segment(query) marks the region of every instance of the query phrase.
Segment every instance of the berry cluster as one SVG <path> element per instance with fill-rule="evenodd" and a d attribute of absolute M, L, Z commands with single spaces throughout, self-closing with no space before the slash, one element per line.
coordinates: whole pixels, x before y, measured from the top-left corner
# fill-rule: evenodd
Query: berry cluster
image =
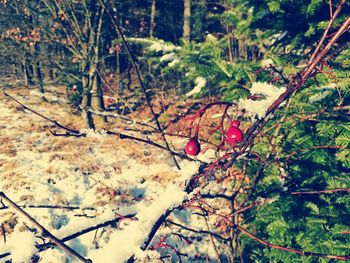
<path fill-rule="evenodd" d="M 238 143 L 240 143 L 243 139 L 243 132 L 239 129 L 240 123 L 240 121 L 236 120 L 234 120 L 230 122 L 230 127 L 225 131 L 224 136 L 224 141 L 226 141 L 229 145 L 233 146 Z M 201 149 L 201 147 L 198 138 L 198 128 L 196 132 L 196 133 L 187 143 L 184 150 L 185 150 L 186 154 L 192 156 L 196 156 L 200 153 Z"/>

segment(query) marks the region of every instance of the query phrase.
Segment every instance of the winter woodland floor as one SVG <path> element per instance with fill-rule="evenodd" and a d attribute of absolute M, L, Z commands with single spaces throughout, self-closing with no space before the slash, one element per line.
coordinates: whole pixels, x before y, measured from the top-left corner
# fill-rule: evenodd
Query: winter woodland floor
<path fill-rule="evenodd" d="M 187 162 L 181 163 L 182 171 L 178 172 L 172 163 L 168 154 L 148 145 L 97 134 L 83 138 L 67 137 L 55 137 L 48 131 L 55 128 L 52 124 L 31 113 L 1 94 L 0 104 L 0 190 L 20 206 L 25 206 L 26 211 L 56 236 L 61 238 L 123 215 L 135 214 L 137 221 L 125 219 L 121 223 L 106 227 L 87 233 L 66 243 L 83 256 L 97 262 L 121 262 L 136 252 L 144 262 L 157 262 L 158 254 L 154 252 L 140 253 L 137 248 L 143 241 L 154 221 L 166 208 L 180 202 L 185 194 L 182 190 L 185 180 L 196 171 L 198 164 Z M 16 211 L 0 206 L 0 223 L 1 229 L 0 254 L 11 253 L 0 260 L 11 260 L 15 262 L 27 262 L 37 251 L 36 245 L 44 243 L 40 232 Z M 30 107 L 70 127 L 79 129 L 81 122 L 78 117 L 71 114 L 68 107 L 58 103 L 42 102 L 39 96 L 29 96 L 29 91 L 25 89 L 8 89 L 8 92 Z M 59 249 L 55 248 L 38 253 L 40 262 L 76 262 Z M 199 248 L 192 244 L 185 249 L 197 253 L 207 253 L 206 247 Z M 189 215 L 178 213 L 172 220 L 180 222 L 189 221 Z M 171 230 L 163 228 L 163 234 Z M 63 210 L 62 206 L 71 207 Z M 179 141 L 180 147 L 184 141 Z"/>

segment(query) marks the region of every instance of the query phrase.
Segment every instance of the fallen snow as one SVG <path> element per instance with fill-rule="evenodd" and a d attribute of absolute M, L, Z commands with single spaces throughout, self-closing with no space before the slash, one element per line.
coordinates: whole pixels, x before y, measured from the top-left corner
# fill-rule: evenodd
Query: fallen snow
<path fill-rule="evenodd" d="M 265 59 L 260 62 L 261 67 L 266 67 L 272 65 L 274 65 L 274 63 L 272 59 Z"/>
<path fill-rule="evenodd" d="M 119 140 L 105 143 L 110 137 L 106 137 L 104 131 L 96 132 L 85 129 L 80 130 L 88 135 L 87 137 L 73 138 L 53 137 L 46 129 L 40 130 L 48 123 L 31 113 L 8 108 L 7 102 L 0 100 L 0 126 L 7 127 L 1 130 L 0 139 L 4 142 L 0 154 L 0 189 L 19 205 L 60 205 L 77 206 L 81 208 L 77 210 L 24 208 L 28 213 L 57 237 L 61 238 L 114 218 L 119 215 L 136 214 L 138 221 L 124 222 L 116 229 L 108 227 L 98 232 L 100 236 L 96 239 L 94 232 L 79 237 L 67 244 L 78 251 L 85 257 L 91 256 L 97 259 L 102 258 L 104 263 L 110 256 L 100 251 L 110 251 L 112 259 L 130 256 L 135 253 L 140 257 L 146 256 L 153 257 L 160 254 L 154 251 L 140 252 L 138 246 L 142 243 L 153 222 L 169 207 L 178 205 L 187 196 L 183 190 L 186 182 L 198 170 L 199 162 L 180 162 L 182 170 L 177 172 L 167 154 L 151 147 L 156 163 L 144 163 L 132 156 L 135 152 L 127 147 L 119 145 Z M 41 242 L 30 232 L 19 231 L 19 227 L 14 227 L 6 246 L 0 245 L 0 253 L 11 252 L 11 259 L 19 261 L 27 261 L 35 252 L 35 241 Z M 63 251 L 56 249 L 50 249 L 38 254 L 41 262 L 74 262 Z M 0 224 L 22 226 L 24 222 L 33 227 L 17 213 L 6 210 L 0 210 Z M 39 109 L 46 116 L 64 116 L 64 112 Z M 139 145 L 139 154 L 149 151 L 150 146 Z M 94 208 L 94 210 L 82 210 L 85 208 Z M 96 242 L 101 248 L 96 250 Z M 115 197 L 110 191 L 116 191 Z M 29 96 L 27 100 L 35 98 Z"/>
<path fill-rule="evenodd" d="M 185 192 L 179 189 L 179 186 L 175 185 L 169 185 L 162 194 L 160 194 L 156 200 L 150 205 L 142 204 L 139 205 L 139 210 L 137 214 L 137 221 L 130 222 L 120 231 L 116 231 L 110 235 L 108 243 L 103 247 L 95 251 L 91 251 L 89 256 L 95 263 L 107 263 L 122 262 L 126 260 L 132 255 L 141 253 L 140 248 L 142 244 L 147 237 L 150 230 L 160 216 L 169 208 L 171 208 L 182 202 L 186 194 Z"/>
<path fill-rule="evenodd" d="M 33 233 L 28 231 L 22 232 L 17 231 L 10 235 L 7 240 L 6 245 L 6 249 L 11 251 L 11 256 L 13 263 L 16 263 L 29 262 L 32 256 L 37 250 L 35 246 L 35 242 L 36 238 L 34 234 Z"/>
<path fill-rule="evenodd" d="M 286 91 L 285 87 L 280 88 L 268 83 L 264 82 L 253 82 L 250 91 L 252 95 L 261 95 L 265 98 L 257 100 L 247 99 L 243 99 L 239 100 L 238 104 L 238 108 L 246 110 L 247 114 L 252 117 L 256 117 L 260 118 L 264 117 L 268 108 L 280 95 Z"/>

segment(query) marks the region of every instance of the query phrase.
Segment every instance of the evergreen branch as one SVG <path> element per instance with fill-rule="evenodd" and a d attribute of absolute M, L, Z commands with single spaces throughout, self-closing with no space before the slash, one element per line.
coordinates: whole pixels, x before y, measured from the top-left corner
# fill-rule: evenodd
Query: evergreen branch
<path fill-rule="evenodd" d="M 271 118 L 273 114 L 284 101 L 285 101 L 307 81 L 312 76 L 317 65 L 326 57 L 328 53 L 331 48 L 340 37 L 346 32 L 348 27 L 350 24 L 350 16 L 343 24 L 340 28 L 327 44 L 318 54 L 313 61 L 309 61 L 309 65 L 304 68 L 300 73 L 295 75 L 289 83 L 285 92 L 280 95 L 275 102 L 270 105 L 266 112 L 265 117 L 261 119 L 256 121 L 253 125 L 249 127 L 246 133 L 246 137 L 242 143 L 242 146 L 240 150 L 240 154 L 243 154 L 253 143 L 255 138 L 260 132 L 264 128 Z M 235 157 L 229 162 L 229 166 L 231 166 Z"/>

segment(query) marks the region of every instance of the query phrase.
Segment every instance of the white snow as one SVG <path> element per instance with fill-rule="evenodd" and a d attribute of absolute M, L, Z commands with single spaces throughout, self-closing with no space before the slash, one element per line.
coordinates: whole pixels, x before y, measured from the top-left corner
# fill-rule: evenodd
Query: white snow
<path fill-rule="evenodd" d="M 272 59 L 265 59 L 260 62 L 261 67 L 266 67 L 267 66 L 274 65 L 274 63 Z"/>
<path fill-rule="evenodd" d="M 205 86 L 207 82 L 205 78 L 203 77 L 197 77 L 194 82 L 195 82 L 196 85 L 195 86 L 192 90 L 185 94 L 187 95 L 184 96 L 189 97 L 199 93 L 200 91 L 201 93 L 202 88 L 205 87 Z"/>
<path fill-rule="evenodd" d="M 84 128 L 86 129 L 80 129 L 79 133 L 80 132 L 82 134 L 86 134 L 86 137 L 93 138 L 102 138 L 100 137 L 105 138 L 107 135 L 107 131 L 103 129 L 98 131 L 93 131 L 95 130 Z"/>
<path fill-rule="evenodd" d="M 11 257 L 13 261 L 13 263 L 16 263 L 29 262 L 32 256 L 37 250 L 35 246 L 35 242 L 36 238 L 34 234 L 28 231 L 24 232 L 15 231 L 11 236 L 10 234 L 9 238 L 6 243 L 6 248 L 10 250 L 11 252 Z"/>
<path fill-rule="evenodd" d="M 286 91 L 285 87 L 280 88 L 268 83 L 262 82 L 253 82 L 250 91 L 252 95 L 261 95 L 265 98 L 257 100 L 247 99 L 243 99 L 239 100 L 238 105 L 239 109 L 245 109 L 248 115 L 252 117 L 256 117 L 260 118 L 264 117 L 268 108 L 280 95 Z"/>
<path fill-rule="evenodd" d="M 157 41 L 153 41 L 153 44 L 148 48 L 150 51 L 159 52 L 161 51 L 165 53 L 170 52 L 181 49 L 181 47 L 177 46 L 176 46 L 173 44 L 164 42 L 163 40 L 159 40 Z"/>
<path fill-rule="evenodd" d="M 188 179 L 198 170 L 199 162 L 180 161 L 182 171 L 176 171 L 168 155 L 161 151 L 142 144 L 138 146 L 140 153 L 128 148 L 130 143 L 120 146 L 120 141 L 116 136 L 113 140 L 102 131 L 97 132 L 87 129 L 79 130 L 89 136 L 74 138 L 55 137 L 43 128 L 48 123 L 32 113 L 19 111 L 14 108 L 9 109 L 7 104 L 0 100 L 0 125 L 7 128 L 1 130 L 0 139 L 4 141 L 1 149 L 9 149 L 0 153 L 0 189 L 19 205 L 64 205 L 81 207 L 77 210 L 24 208 L 28 213 L 57 237 L 61 238 L 122 215 L 135 214 L 139 221 L 123 221 L 118 229 L 107 227 L 98 231 L 95 238 L 95 232 L 83 235 L 66 244 L 77 250 L 85 257 L 95 255 L 106 260 L 110 257 L 100 254 L 100 250 L 109 249 L 119 256 L 136 253 L 138 257 L 159 257 L 159 253 L 155 251 L 141 252 L 137 251 L 154 221 L 170 206 L 176 206 L 187 196 L 183 190 Z M 0 253 L 10 252 L 12 260 L 27 261 L 35 253 L 34 246 L 35 237 L 29 232 L 23 232 L 25 219 L 17 213 L 6 209 L 0 211 L 0 225 L 14 224 L 13 233 L 7 235 L 8 239 L 6 246 L 0 245 Z M 50 249 L 38 254 L 41 262 L 70 262 L 66 253 L 56 249 Z M 50 117 L 65 116 L 62 110 L 50 110 L 37 107 L 38 112 Z M 144 163 L 138 155 L 151 149 L 157 163 Z M 125 246 L 114 246 L 116 240 L 122 240 Z M 34 96 L 22 99 L 27 105 L 29 100 L 35 100 Z M 84 208 L 94 208 L 94 210 L 84 210 Z M 125 245 L 132 245 L 132 250 Z M 96 245 L 102 248 L 96 250 Z M 26 249 L 21 249 L 25 245 Z M 13 155 L 8 154 L 12 151 Z"/>
<path fill-rule="evenodd" d="M 167 209 L 173 207 L 182 202 L 186 194 L 185 192 L 179 189 L 179 186 L 175 185 L 169 185 L 162 194 L 160 194 L 156 200 L 150 205 L 145 204 L 143 203 L 139 205 L 139 211 L 137 214 L 137 221 L 130 222 L 120 231 L 113 232 L 109 237 L 108 243 L 103 247 L 95 251 L 91 251 L 89 256 L 95 263 L 107 263 L 122 262 L 126 260 L 132 255 L 141 253 L 140 247 L 144 241 L 155 222 Z"/>
<path fill-rule="evenodd" d="M 171 61 L 175 59 L 175 53 L 171 52 L 172 53 L 164 54 L 160 59 L 161 62 L 167 61 Z"/>
<path fill-rule="evenodd" d="M 167 66 L 171 68 L 172 67 L 173 67 L 177 64 L 181 62 L 181 59 L 177 58 L 174 58 Z"/>
<path fill-rule="evenodd" d="M 309 97 L 309 102 L 312 103 L 316 103 L 322 100 L 328 96 L 328 95 L 332 94 L 332 90 L 323 90 L 325 91 L 320 91 L 320 92 Z"/>

